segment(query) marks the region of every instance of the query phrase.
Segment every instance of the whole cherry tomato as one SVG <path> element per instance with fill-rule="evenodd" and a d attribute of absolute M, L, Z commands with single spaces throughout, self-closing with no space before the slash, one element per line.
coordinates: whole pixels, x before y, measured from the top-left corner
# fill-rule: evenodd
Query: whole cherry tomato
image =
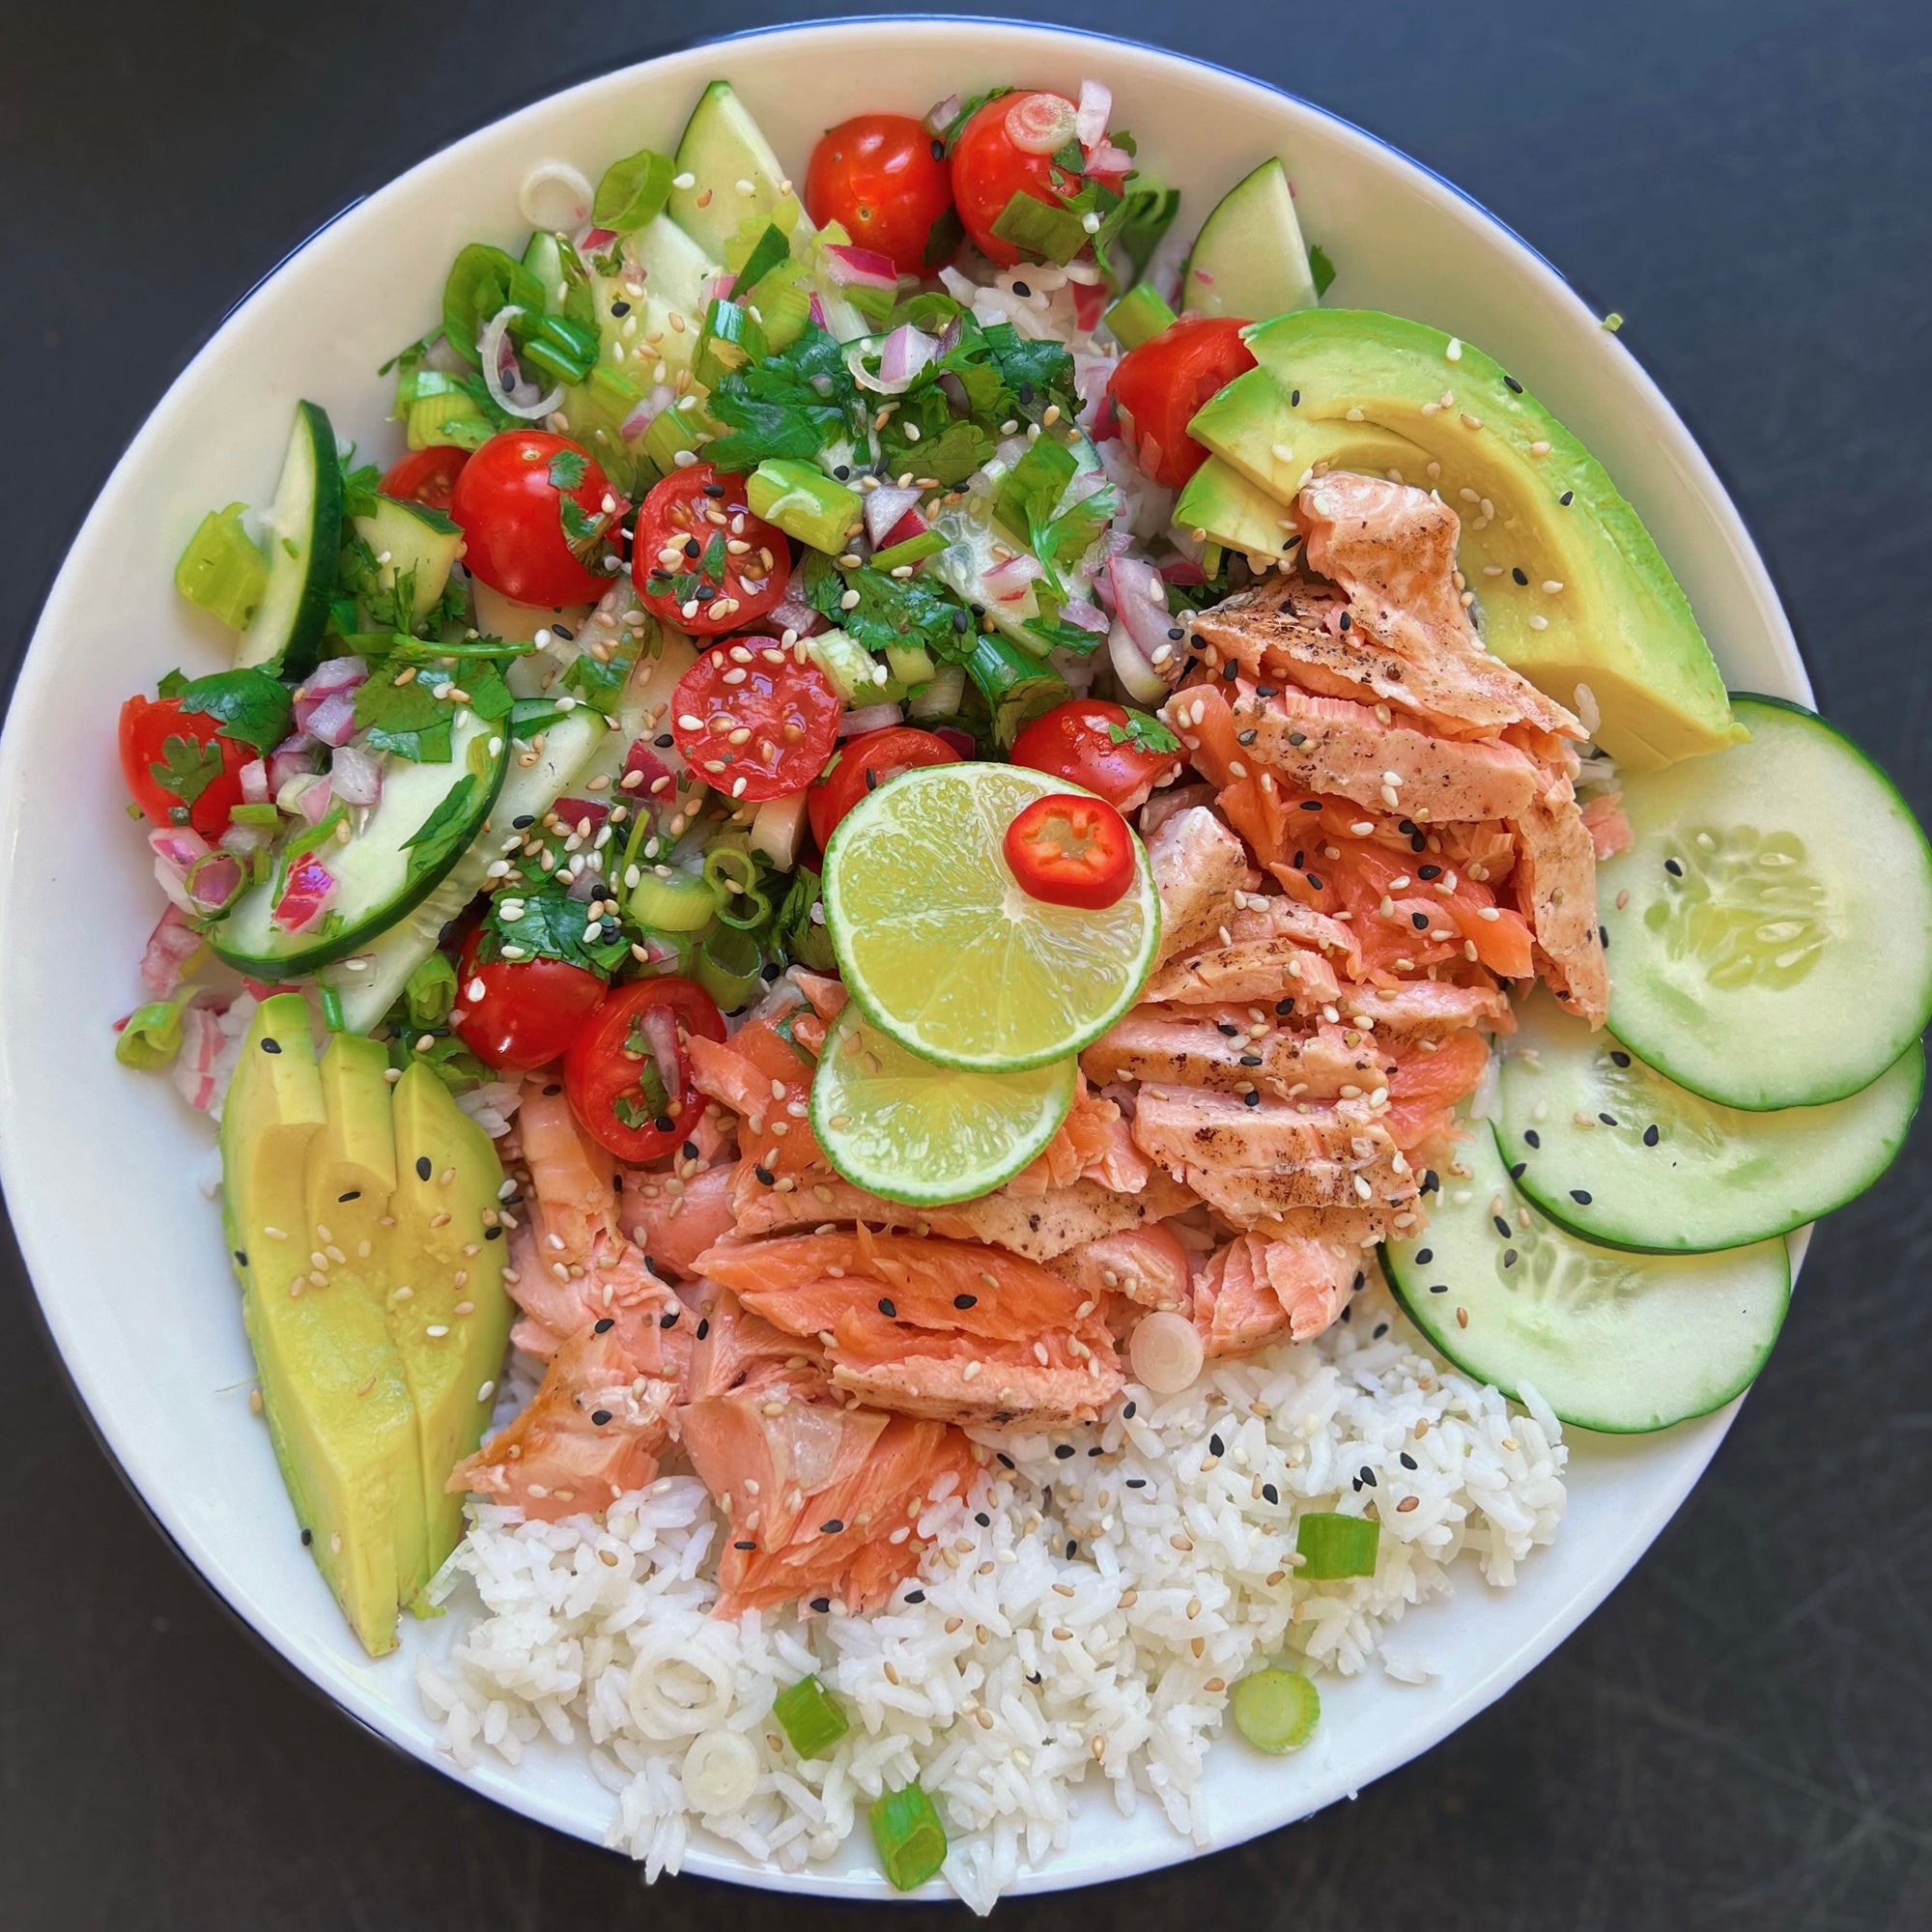
<path fill-rule="evenodd" d="M 1202 405 L 1236 378 L 1256 365 L 1256 359 L 1238 333 L 1248 324 L 1236 318 L 1184 317 L 1124 355 L 1113 374 L 1108 393 L 1120 430 L 1144 472 L 1159 483 L 1175 489 L 1185 483 L 1207 458 L 1207 450 L 1187 435 L 1187 424 Z"/>
<path fill-rule="evenodd" d="M 137 694 L 124 702 L 119 723 L 119 755 L 129 793 L 151 820 L 160 826 L 187 826 L 212 841 L 227 827 L 233 807 L 242 802 L 241 768 L 262 756 L 255 747 L 223 735 L 216 717 L 185 712 L 178 698 L 150 699 Z"/>
<path fill-rule="evenodd" d="M 750 513 L 744 478 L 701 463 L 674 471 L 651 487 L 639 508 L 633 553 L 633 577 L 641 602 L 665 623 L 696 636 L 716 636 L 752 626 L 782 599 L 789 579 L 790 552 L 785 533 Z"/>
<path fill-rule="evenodd" d="M 867 792 L 909 770 L 959 761 L 959 753 L 937 735 L 913 727 L 890 726 L 849 739 L 808 793 L 808 810 L 813 836 L 823 852 L 838 823 Z"/>
<path fill-rule="evenodd" d="M 802 790 L 819 776 L 835 746 L 842 707 L 838 692 L 824 673 L 768 638 L 746 638 L 712 647 L 679 679 L 670 701 L 670 730 L 694 776 L 726 797 L 759 802 Z"/>
<path fill-rule="evenodd" d="M 454 445 L 435 445 L 405 455 L 383 475 L 379 488 L 382 494 L 396 499 L 441 511 L 449 510 L 457 478 L 469 460 L 469 452 Z"/>
<path fill-rule="evenodd" d="M 451 1013 L 452 1030 L 478 1058 L 498 1068 L 526 1071 L 545 1065 L 564 1054 L 587 1019 L 605 998 L 605 982 L 594 973 L 556 959 L 505 960 L 478 963 L 479 931 L 472 930 L 460 954 L 458 997 Z"/>
<path fill-rule="evenodd" d="M 1096 910 L 1115 904 L 1130 887 L 1135 869 L 1132 836 L 1121 813 L 1103 800 L 1070 793 L 1045 795 L 1022 810 L 1008 828 L 1002 848 L 1018 884 L 1031 896 L 1048 903 Z"/>
<path fill-rule="evenodd" d="M 1138 809 L 1156 785 L 1177 777 L 1183 766 L 1177 739 L 1154 718 L 1101 699 L 1074 699 L 1055 707 L 1025 727 L 1011 746 L 1010 760 L 1065 780 L 1101 796 L 1122 812 Z"/>
<path fill-rule="evenodd" d="M 906 116 L 877 113 L 857 116 L 829 130 L 814 147 L 806 176 L 805 202 L 810 219 L 821 227 L 836 220 L 847 230 L 853 242 L 887 255 L 903 273 L 922 273 L 929 239 L 952 206 L 951 179 L 942 149 L 919 121 Z"/>
<path fill-rule="evenodd" d="M 639 1164 L 667 1154 L 686 1138 L 707 1102 L 691 1084 L 684 1039 L 692 1034 L 722 1042 L 727 1035 L 716 1003 L 695 981 L 674 975 L 642 980 L 615 988 L 573 1040 L 565 1059 L 565 1091 L 574 1114 L 587 1132 L 621 1160 Z"/>
<path fill-rule="evenodd" d="M 516 429 L 495 436 L 473 454 L 455 478 L 448 513 L 466 533 L 465 562 L 475 578 L 515 602 L 551 608 L 597 601 L 610 586 L 610 575 L 599 568 L 615 523 L 628 506 L 612 490 L 597 461 L 575 443 L 548 432 Z"/>
<path fill-rule="evenodd" d="M 1074 136 L 1074 103 L 1057 93 L 1036 91 L 996 96 L 976 111 L 954 141 L 952 158 L 952 191 L 961 221 L 973 242 L 996 266 L 1011 267 L 1025 259 L 1020 248 L 992 231 L 1014 194 L 1024 194 L 1055 210 L 1080 191 L 1086 181 L 1081 172 L 1064 167 L 1055 157 Z"/>

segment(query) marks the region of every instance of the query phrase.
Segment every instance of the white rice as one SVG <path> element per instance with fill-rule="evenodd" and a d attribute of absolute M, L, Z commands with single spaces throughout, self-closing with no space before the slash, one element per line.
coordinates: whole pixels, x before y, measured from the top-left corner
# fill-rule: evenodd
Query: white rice
<path fill-rule="evenodd" d="M 982 1432 L 989 1466 L 971 1496 L 935 1504 L 921 1524 L 940 1536 L 921 1573 L 925 1601 L 871 1614 L 709 1616 L 723 1521 L 696 1478 L 670 1473 L 594 1519 L 526 1524 L 516 1511 L 479 1505 L 451 1569 L 465 1574 L 447 1658 L 420 1663 L 417 1683 L 443 1749 L 468 1768 L 493 1752 L 512 1763 L 540 1736 L 583 1748 L 613 1800 L 606 1838 L 642 1861 L 647 1879 L 679 1868 L 694 1832 L 710 1832 L 759 1861 L 791 1871 L 836 1853 L 880 1791 L 917 1778 L 936 1800 L 952 1842 L 943 1876 L 976 1912 L 1067 1842 L 1075 1787 L 1103 1776 L 1123 1813 L 1151 1799 L 1185 1838 L 1207 1841 L 1200 1774 L 1236 1680 L 1262 1660 L 1285 1659 L 1314 1672 L 1357 1673 L 1374 1662 L 1401 1682 L 1433 1675 L 1430 1660 L 1383 1640 L 1410 1605 L 1450 1589 L 1449 1564 L 1467 1551 L 1492 1584 L 1508 1586 L 1521 1558 L 1552 1538 L 1563 1514 L 1565 1452 L 1556 1419 L 1530 1391 L 1527 1412 L 1433 1359 L 1378 1284 L 1323 1338 L 1213 1365 L 1188 1392 L 1160 1403 L 1134 1387 L 1097 1428 L 1051 1436 Z M 1383 1526 L 1374 1577 L 1311 1585 L 1293 1580 L 1296 1514 L 1375 1508 Z M 722 1725 L 746 1734 L 762 1767 L 755 1796 L 730 1815 L 704 1817 L 687 1801 L 680 1767 L 694 1738 Z M 769 1715 L 777 1691 L 812 1671 L 838 1696 L 853 1725 L 828 1759 L 801 1763 Z"/>

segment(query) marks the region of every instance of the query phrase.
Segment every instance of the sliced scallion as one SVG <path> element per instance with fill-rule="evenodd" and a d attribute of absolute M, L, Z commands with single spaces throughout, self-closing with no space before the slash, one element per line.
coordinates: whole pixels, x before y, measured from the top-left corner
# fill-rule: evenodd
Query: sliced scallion
<path fill-rule="evenodd" d="M 895 1889 L 908 1892 L 937 1874 L 949 1849 L 944 1827 L 929 1797 L 917 1783 L 887 1793 L 869 1806 L 868 1817 L 885 1873 Z"/>
<path fill-rule="evenodd" d="M 191 537 L 177 565 L 175 575 L 176 588 L 190 601 L 236 630 L 245 629 L 259 605 L 268 580 L 268 563 L 260 548 L 249 538 L 241 521 L 245 505 L 237 501 L 206 516 Z"/>
<path fill-rule="evenodd" d="M 1302 1515 L 1297 1521 L 1296 1552 L 1304 1559 L 1297 1573 L 1301 1579 L 1322 1581 L 1373 1576 L 1376 1569 L 1380 1525 L 1372 1520 L 1334 1513 L 1316 1512 Z"/>
<path fill-rule="evenodd" d="M 673 871 L 670 877 L 661 877 L 655 870 L 645 870 L 630 894 L 629 907 L 633 920 L 639 924 L 667 932 L 695 932 L 709 924 L 717 912 L 721 895 L 706 878 L 696 873 Z"/>
<path fill-rule="evenodd" d="M 116 1038 L 115 1057 L 122 1065 L 144 1069 L 155 1069 L 170 1064 L 179 1052 L 183 1035 L 181 1012 L 187 1001 L 175 1002 L 156 1002 L 143 1005 L 128 1017 Z"/>
<path fill-rule="evenodd" d="M 1231 1700 L 1232 1716 L 1240 1735 L 1259 1749 L 1282 1754 L 1304 1745 L 1313 1733 L 1320 1717 L 1320 1695 L 1314 1684 L 1302 1673 L 1281 1668 L 1264 1668 L 1242 1678 L 1235 1687 Z"/>
<path fill-rule="evenodd" d="M 849 1720 L 840 1703 L 825 1689 L 818 1677 L 812 1674 L 780 1691 L 773 1703 L 773 1712 L 798 1757 L 810 1760 L 824 1755 L 849 1731 Z"/>
<path fill-rule="evenodd" d="M 723 1012 L 734 1012 L 743 1008 L 762 983 L 763 952 L 748 932 L 724 923 L 697 943 L 693 956 L 692 977 L 716 1002 Z"/>

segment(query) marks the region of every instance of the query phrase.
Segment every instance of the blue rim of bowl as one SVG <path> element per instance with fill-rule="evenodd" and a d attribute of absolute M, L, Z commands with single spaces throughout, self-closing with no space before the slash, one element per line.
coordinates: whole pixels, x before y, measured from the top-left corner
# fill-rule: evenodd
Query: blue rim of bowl
<path fill-rule="evenodd" d="M 877 14 L 843 14 L 676 39 L 620 66 L 594 65 L 568 75 L 406 162 L 380 185 L 386 187 L 463 141 L 574 87 L 699 49 L 829 28 L 949 25 L 1042 31 L 1176 61 L 1271 94 L 1361 138 L 1435 184 L 1517 245 L 1587 307 L 1589 298 L 1564 270 L 1474 195 L 1381 135 L 1286 88 L 1200 56 L 1122 35 L 997 14 L 890 13 Z M 28 1297 L 31 1316 L 95 1443 L 140 1512 L 203 1590 L 284 1677 L 407 1764 L 422 1765 L 425 1759 L 345 1705 L 252 1624 L 192 1559 L 115 1453 L 57 1345 L 37 1290 Z M 370 198 L 367 192 L 355 195 L 302 237 L 223 308 L 121 443 L 102 474 L 111 477 L 159 405 L 230 322 L 312 245 Z M 51 593 L 92 509 L 91 502 L 75 518 L 56 560 L 46 574 L 16 649 L 9 651 L 0 696 L 0 734 L 12 722 L 12 703 Z M 1682 412 L 1623 344 L 1618 345 L 1705 459 L 1788 623 L 1784 594 L 1740 507 L 1730 483 Z M 1176 1858 L 1138 1866 L 1132 1871 L 1087 1884 L 1126 1883 L 1201 1855 L 1184 1844 Z M 625 1854 L 560 1831 L 545 1821 L 518 1811 L 526 1825 L 629 1863 Z M 33 1279 L 10 1214 L 3 1235 L 30 1287 Z M 923 1886 L 915 1894 L 886 1894 L 886 1903 L 909 1903 L 942 1896 Z M 455 1777 L 457 1788 L 495 1805 L 496 1800 Z M 857 1903 L 870 1899 L 835 1891 L 827 1895 Z M 1620 1575 L 1595 1599 L 1598 1605 L 1622 1579 Z M 1811 670 L 1793 633 L 1806 678 Z"/>

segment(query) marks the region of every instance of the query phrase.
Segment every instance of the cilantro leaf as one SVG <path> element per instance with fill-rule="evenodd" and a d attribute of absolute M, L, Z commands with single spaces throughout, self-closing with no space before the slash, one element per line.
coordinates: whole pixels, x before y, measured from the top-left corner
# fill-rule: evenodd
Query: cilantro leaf
<path fill-rule="evenodd" d="M 601 937 L 585 942 L 585 904 L 557 889 L 515 888 L 493 898 L 479 932 L 478 956 L 485 964 L 502 957 L 506 947 L 515 948 L 518 958 L 555 958 L 608 977 L 629 954 L 629 942 L 624 938 L 614 916 L 608 916 L 599 927 Z M 518 918 L 507 918 L 503 910 L 506 904 L 518 908 Z"/>
<path fill-rule="evenodd" d="M 830 445 L 847 440 L 866 443 L 870 414 L 837 340 L 826 330 L 810 323 L 797 341 L 784 351 L 725 374 L 709 395 L 706 412 L 728 432 L 706 446 L 705 457 L 722 470 L 746 472 L 770 456 L 813 461 Z"/>
<path fill-rule="evenodd" d="M 561 493 L 574 491 L 582 485 L 587 471 L 587 460 L 583 454 L 574 449 L 565 449 L 554 455 L 549 466 L 548 478 L 552 486 Z"/>
<path fill-rule="evenodd" d="M 149 772 L 159 787 L 179 800 L 184 807 L 190 807 L 222 772 L 222 758 L 218 750 L 201 739 L 172 734 L 163 741 L 161 760 L 149 763 Z"/>
<path fill-rule="evenodd" d="M 189 681 L 179 668 L 173 668 L 158 681 L 157 695 L 160 699 L 175 697 L 187 688 Z"/>
<path fill-rule="evenodd" d="M 185 713 L 215 718 L 222 735 L 266 753 L 287 734 L 292 706 L 290 692 L 275 678 L 258 668 L 242 668 L 215 673 L 181 685 L 175 693 Z"/>
<path fill-rule="evenodd" d="M 976 113 L 990 100 L 1000 98 L 1015 91 L 1010 85 L 1001 85 L 966 98 L 941 135 L 949 159 L 960 133 Z"/>
<path fill-rule="evenodd" d="M 1116 292 L 1129 287 L 1142 276 L 1147 263 L 1179 213 L 1179 192 L 1138 171 L 1127 178 L 1122 198 L 1110 209 L 1102 211 L 1102 223 L 1094 238 L 1095 258 Z"/>
<path fill-rule="evenodd" d="M 472 802 L 482 782 L 472 772 L 464 777 L 444 794 L 419 828 L 402 842 L 411 854 L 407 874 L 410 883 L 445 866 L 467 843 Z"/>
<path fill-rule="evenodd" d="M 775 916 L 772 938 L 786 958 L 818 973 L 836 971 L 836 958 L 820 906 L 821 889 L 820 874 L 809 867 L 801 866 L 793 873 L 792 882 Z M 820 915 L 816 921 L 811 917 L 815 909 Z"/>
<path fill-rule="evenodd" d="M 1107 729 L 1109 741 L 1117 745 L 1127 745 L 1150 753 L 1166 754 L 1177 753 L 1179 749 L 1179 740 L 1157 718 L 1137 709 L 1127 707 L 1124 723 L 1108 723 Z"/>
<path fill-rule="evenodd" d="M 1311 244 L 1308 249 L 1308 258 L 1313 284 L 1318 301 L 1333 283 L 1337 271 L 1330 258 L 1319 244 Z"/>
<path fill-rule="evenodd" d="M 820 553 L 809 552 L 802 567 L 803 587 L 808 601 L 869 651 L 919 644 L 943 661 L 958 661 L 971 652 L 970 632 L 962 632 L 955 623 L 955 612 L 964 611 L 957 600 L 920 577 L 897 581 L 885 573 L 866 568 L 840 573 Z M 859 604 L 850 610 L 842 609 L 842 598 L 847 589 L 858 592 Z"/>
<path fill-rule="evenodd" d="M 442 763 L 450 760 L 453 714 L 448 704 L 439 697 L 437 685 L 421 677 L 400 687 L 389 677 L 373 677 L 357 689 L 354 721 L 359 729 L 367 730 L 366 748 L 374 752 L 386 751 L 417 763 Z"/>
<path fill-rule="evenodd" d="M 1023 339 L 1008 322 L 986 325 L 980 333 L 1006 388 L 1011 391 L 1018 414 L 1037 419 L 1050 404 L 1057 403 L 1067 417 L 1077 416 L 1080 405 L 1074 386 L 1073 361 L 1070 354 L 1059 341 Z"/>
<path fill-rule="evenodd" d="M 463 670 L 461 688 L 468 696 L 469 709 L 480 719 L 489 723 L 496 723 L 509 716 L 518 702 L 495 664 L 485 663 Z"/>

